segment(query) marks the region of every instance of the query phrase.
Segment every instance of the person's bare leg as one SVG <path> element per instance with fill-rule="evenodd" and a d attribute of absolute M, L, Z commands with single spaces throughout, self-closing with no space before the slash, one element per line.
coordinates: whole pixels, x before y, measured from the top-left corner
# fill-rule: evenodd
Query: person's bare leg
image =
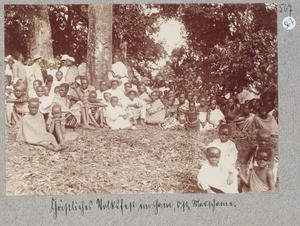
<path fill-rule="evenodd" d="M 58 140 L 59 144 L 64 143 L 64 139 L 63 132 L 61 130 L 61 123 L 59 122 L 57 123 L 55 123 L 54 129 L 56 133 Z"/>
<path fill-rule="evenodd" d="M 101 127 L 100 126 L 97 122 L 93 114 L 89 114 L 89 119 L 90 117 L 91 121 L 93 124 L 94 125 L 97 127 Z"/>
<path fill-rule="evenodd" d="M 88 115 L 86 115 L 86 109 L 84 108 L 82 108 L 81 111 L 82 116 L 83 124 L 82 128 L 89 129 L 97 129 L 93 127 L 92 127 L 89 125 L 87 119 L 88 121 Z"/>

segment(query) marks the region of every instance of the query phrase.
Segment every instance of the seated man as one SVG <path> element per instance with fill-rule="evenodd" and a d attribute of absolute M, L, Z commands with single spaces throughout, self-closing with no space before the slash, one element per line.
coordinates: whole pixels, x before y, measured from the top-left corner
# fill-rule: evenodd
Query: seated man
<path fill-rule="evenodd" d="M 129 115 L 129 119 L 133 121 L 132 122 L 134 125 L 137 124 L 137 120 L 140 118 L 141 121 L 140 121 L 143 126 L 146 114 L 146 102 L 137 97 L 137 92 L 134 90 L 129 90 L 127 94 L 128 98 L 126 101 L 126 106 L 125 110 Z"/>

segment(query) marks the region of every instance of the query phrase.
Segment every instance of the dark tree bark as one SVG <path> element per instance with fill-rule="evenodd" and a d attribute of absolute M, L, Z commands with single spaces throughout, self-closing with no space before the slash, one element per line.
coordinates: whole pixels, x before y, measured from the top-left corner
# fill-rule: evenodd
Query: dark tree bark
<path fill-rule="evenodd" d="M 35 11 L 32 19 L 32 23 L 30 35 L 30 40 L 29 45 L 30 55 L 32 56 L 36 54 L 40 54 L 43 58 L 48 59 L 52 59 L 53 57 L 52 35 L 51 30 L 48 12 L 47 7 L 47 5 L 36 5 L 35 7 Z"/>
<path fill-rule="evenodd" d="M 90 5 L 88 10 L 89 20 L 88 40 L 87 55 L 87 76 L 91 84 L 94 85 L 98 84 L 100 80 L 107 80 L 107 72 L 111 69 L 112 61 L 112 5 L 108 4 L 98 4 L 96 5 Z"/>

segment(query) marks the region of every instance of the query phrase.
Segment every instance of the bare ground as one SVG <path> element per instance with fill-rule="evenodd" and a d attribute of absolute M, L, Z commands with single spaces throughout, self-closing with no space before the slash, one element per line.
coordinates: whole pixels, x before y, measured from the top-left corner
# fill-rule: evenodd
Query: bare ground
<path fill-rule="evenodd" d="M 200 162 L 205 159 L 203 152 L 207 144 L 218 137 L 216 131 L 189 134 L 185 131 L 175 130 L 166 130 L 153 126 L 139 126 L 137 130 L 125 130 L 113 131 L 109 129 L 87 130 L 80 129 L 76 130 L 80 135 L 79 139 L 70 143 L 68 149 L 57 153 L 38 146 L 29 145 L 24 143 L 15 141 L 17 129 L 6 128 L 6 195 L 42 195 L 89 194 L 114 194 L 169 193 L 199 193 L 196 179 L 200 166 Z M 248 148 L 255 144 L 253 135 L 249 135 L 239 132 L 234 132 L 232 138 L 236 142 L 240 159 Z"/>

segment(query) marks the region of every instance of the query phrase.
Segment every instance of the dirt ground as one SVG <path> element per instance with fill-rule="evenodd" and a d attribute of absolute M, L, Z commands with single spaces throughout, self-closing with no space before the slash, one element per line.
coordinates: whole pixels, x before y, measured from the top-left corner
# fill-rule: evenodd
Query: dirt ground
<path fill-rule="evenodd" d="M 15 142 L 17 129 L 6 128 L 6 195 L 49 195 L 82 194 L 110 194 L 175 193 L 199 193 L 200 191 L 197 186 L 197 176 L 201 163 L 205 158 L 203 152 L 207 144 L 217 138 L 217 131 L 202 133 L 189 133 L 178 130 L 166 130 L 153 126 L 139 126 L 137 130 L 125 130 L 113 131 L 107 128 L 95 130 L 84 130 L 80 128 L 75 131 L 80 134 L 79 139 L 69 144 L 69 148 L 61 152 L 54 152 L 38 146 L 29 145 L 22 142 Z M 253 135 L 249 135 L 239 132 L 233 132 L 232 140 L 236 142 L 240 159 L 251 146 L 255 144 Z"/>

